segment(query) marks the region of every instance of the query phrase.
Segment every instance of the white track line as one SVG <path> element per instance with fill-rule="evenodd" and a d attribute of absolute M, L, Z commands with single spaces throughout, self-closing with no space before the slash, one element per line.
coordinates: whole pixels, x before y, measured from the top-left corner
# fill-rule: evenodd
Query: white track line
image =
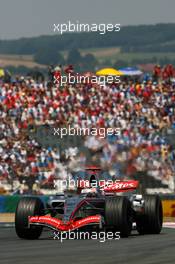
<path fill-rule="evenodd" d="M 163 222 L 163 227 L 170 228 L 175 228 L 175 222 L 165 222 L 164 224 Z"/>

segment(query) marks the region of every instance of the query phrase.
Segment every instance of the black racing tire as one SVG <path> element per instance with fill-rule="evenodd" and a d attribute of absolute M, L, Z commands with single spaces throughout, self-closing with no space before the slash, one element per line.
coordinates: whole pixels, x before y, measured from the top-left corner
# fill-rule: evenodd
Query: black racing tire
<path fill-rule="evenodd" d="M 40 236 L 42 232 L 42 226 L 33 226 L 29 227 L 28 224 L 28 216 L 34 216 L 39 215 L 37 216 L 43 215 L 44 204 L 43 203 L 39 198 L 35 197 L 23 197 L 23 198 L 19 200 L 16 210 L 15 215 L 15 224 L 16 234 L 17 234 L 19 238 L 26 239 L 38 239 Z"/>
<path fill-rule="evenodd" d="M 105 223 L 107 227 L 111 228 L 116 231 L 120 232 L 120 236 L 123 237 L 127 237 L 130 235 L 132 228 L 132 213 L 131 204 L 127 197 L 123 196 L 116 196 L 114 197 L 107 197 L 105 203 Z"/>
<path fill-rule="evenodd" d="M 162 203 L 160 197 L 157 195 L 145 195 L 144 198 L 144 211 L 143 215 L 136 220 L 136 225 L 137 229 L 140 234 L 158 234 L 161 232 L 163 220 L 163 214 Z"/>

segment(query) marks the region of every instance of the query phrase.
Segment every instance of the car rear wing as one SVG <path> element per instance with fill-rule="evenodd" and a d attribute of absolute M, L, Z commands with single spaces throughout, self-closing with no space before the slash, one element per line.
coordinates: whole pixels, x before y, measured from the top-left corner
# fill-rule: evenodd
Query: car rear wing
<path fill-rule="evenodd" d="M 81 189 L 91 188 L 92 189 L 99 189 L 105 192 L 106 193 L 124 192 L 125 192 L 134 190 L 138 188 L 139 182 L 135 180 L 122 181 L 114 180 L 116 181 L 108 180 L 104 180 L 94 181 L 93 183 L 88 180 L 80 180 L 79 183 L 78 188 Z"/>
<path fill-rule="evenodd" d="M 128 181 L 115 181 L 114 183 L 110 184 L 109 185 L 104 187 L 103 190 L 106 193 L 112 193 L 123 192 L 132 191 L 138 188 L 139 182 L 135 180 L 132 180 Z"/>

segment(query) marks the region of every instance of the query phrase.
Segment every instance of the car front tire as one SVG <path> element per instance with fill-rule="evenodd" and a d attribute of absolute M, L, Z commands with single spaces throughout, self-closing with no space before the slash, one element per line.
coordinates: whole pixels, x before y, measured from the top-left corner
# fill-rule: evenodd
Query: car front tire
<path fill-rule="evenodd" d="M 29 227 L 28 224 L 28 217 L 31 216 L 38 216 L 43 215 L 43 211 L 44 207 L 43 203 L 39 198 L 33 197 L 25 197 L 21 199 L 20 199 L 17 206 L 15 214 L 15 224 L 16 234 L 17 234 L 19 238 L 28 239 L 38 239 L 40 236 L 42 232 L 42 226 L 33 226 Z"/>

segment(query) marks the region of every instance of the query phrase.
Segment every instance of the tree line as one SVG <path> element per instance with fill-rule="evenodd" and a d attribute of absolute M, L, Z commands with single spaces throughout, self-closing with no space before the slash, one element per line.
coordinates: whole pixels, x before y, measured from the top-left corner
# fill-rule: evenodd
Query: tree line
<path fill-rule="evenodd" d="M 132 51 L 155 52 L 162 52 L 166 51 L 173 52 L 175 51 L 174 42 L 175 44 L 175 24 L 158 24 L 154 25 L 126 26 L 121 26 L 121 30 L 118 32 L 107 32 L 106 34 L 102 35 L 97 32 L 70 33 L 66 33 L 62 35 L 56 34 L 52 36 L 43 36 L 28 38 L 23 38 L 16 40 L 0 40 L 0 54 L 6 54 L 33 55 L 45 50 L 54 51 L 61 51 L 75 49 L 101 48 L 110 47 L 121 47 L 121 51 L 134 52 Z"/>

